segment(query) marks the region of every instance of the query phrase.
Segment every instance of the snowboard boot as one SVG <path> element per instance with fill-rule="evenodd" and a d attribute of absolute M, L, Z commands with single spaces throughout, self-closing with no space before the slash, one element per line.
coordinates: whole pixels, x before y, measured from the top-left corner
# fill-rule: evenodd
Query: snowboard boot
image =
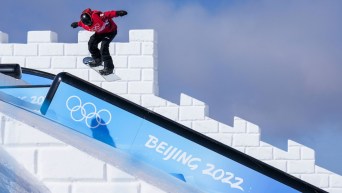
<path fill-rule="evenodd" d="M 112 74 L 114 69 L 112 68 L 105 67 L 104 69 L 99 71 L 100 74 L 104 76 L 106 76 L 110 74 Z"/>
<path fill-rule="evenodd" d="M 95 58 L 93 62 L 89 63 L 89 66 L 93 68 L 93 67 L 97 67 L 101 65 L 102 64 L 102 60 L 99 58 Z"/>
<path fill-rule="evenodd" d="M 104 56 L 102 57 L 104 65 L 104 69 L 99 71 L 100 74 L 103 75 L 107 75 L 112 74 L 114 69 L 114 65 L 111 57 L 109 56 L 110 57 L 106 56 Z"/>

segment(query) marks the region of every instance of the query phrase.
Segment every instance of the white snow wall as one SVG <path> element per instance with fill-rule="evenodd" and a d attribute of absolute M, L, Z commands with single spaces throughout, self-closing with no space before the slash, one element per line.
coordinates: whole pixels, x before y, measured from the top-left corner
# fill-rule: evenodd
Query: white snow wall
<path fill-rule="evenodd" d="M 157 34 L 155 30 L 129 30 L 129 42 L 113 42 L 110 46 L 110 50 L 116 69 L 116 73 L 123 79 L 116 82 L 105 82 L 99 75 L 82 64 L 83 57 L 89 55 L 87 48 L 87 42 L 91 32 L 79 31 L 77 43 L 59 43 L 57 33 L 50 31 L 29 31 L 27 37 L 27 44 L 8 43 L 8 37 L 7 33 L 0 32 L 0 63 L 17 63 L 22 66 L 56 74 L 63 71 L 68 72 L 165 116 L 223 143 L 308 182 L 329 192 L 336 193 L 342 193 L 342 177 L 315 164 L 315 152 L 311 149 L 288 139 L 288 150 L 284 151 L 260 140 L 260 130 L 258 126 L 238 117 L 234 117 L 234 125 L 230 126 L 209 118 L 209 108 L 205 103 L 184 94 L 180 95 L 180 104 L 174 104 L 158 96 L 158 61 Z M 50 189 L 52 193 L 109 193 L 118 188 L 127 193 L 142 193 L 163 192 L 154 187 L 121 171 L 120 168 L 116 168 L 94 158 L 37 130 L 7 116 L 0 113 L 0 145 L 12 156 Z M 59 165 L 51 165 L 50 163 L 56 163 L 56 158 Z"/>

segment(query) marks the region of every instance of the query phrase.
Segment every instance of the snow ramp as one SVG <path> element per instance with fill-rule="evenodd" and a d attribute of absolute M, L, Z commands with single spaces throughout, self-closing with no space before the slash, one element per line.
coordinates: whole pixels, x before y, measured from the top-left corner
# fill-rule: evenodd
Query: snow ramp
<path fill-rule="evenodd" d="M 46 85 L 21 85 L 0 87 L 0 112 L 21 121 L 46 133 L 96 158 L 121 169 L 126 172 L 155 186 L 166 192 L 184 193 L 195 192 L 220 193 L 228 193 L 253 192 L 257 193 L 268 192 L 326 192 L 318 188 L 247 155 L 207 137 L 156 113 L 114 94 L 102 89 L 68 73 L 59 73 L 51 82 L 47 81 Z"/>

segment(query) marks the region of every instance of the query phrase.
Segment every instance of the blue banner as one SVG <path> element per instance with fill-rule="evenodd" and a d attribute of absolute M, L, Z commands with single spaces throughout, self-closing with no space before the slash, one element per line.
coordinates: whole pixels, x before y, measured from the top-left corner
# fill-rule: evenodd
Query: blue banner
<path fill-rule="evenodd" d="M 268 192 L 297 193 L 300 192 L 282 183 L 211 150 L 158 125 L 105 101 L 65 83 L 61 82 L 52 99 L 46 112 L 45 116 L 92 138 L 129 153 L 144 162 L 176 177 L 197 188 L 209 193 L 240 193 L 244 192 L 263 193 Z"/>
<path fill-rule="evenodd" d="M 44 101 L 48 91 L 50 87 L 46 86 L 39 87 L 27 86 L 22 87 L 18 86 L 15 86 L 11 87 L 0 87 L 0 92 L 7 94 L 20 99 L 33 105 L 29 106 L 32 107 L 34 107 L 34 109 L 28 109 L 30 110 L 39 111 L 41 106 Z"/>
<path fill-rule="evenodd" d="M 51 85 L 51 84 L 53 80 L 53 79 L 40 76 L 31 74 L 23 73 L 21 79 L 22 80 L 31 85 Z M 42 71 L 41 73 L 43 73 Z"/>

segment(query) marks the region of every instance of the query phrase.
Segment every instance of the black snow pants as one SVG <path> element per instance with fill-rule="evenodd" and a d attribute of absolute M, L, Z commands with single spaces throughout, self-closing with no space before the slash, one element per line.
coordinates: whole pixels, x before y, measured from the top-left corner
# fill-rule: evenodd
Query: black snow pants
<path fill-rule="evenodd" d="M 88 42 L 88 49 L 93 59 L 101 59 L 104 64 L 104 68 L 114 69 L 114 65 L 109 50 L 109 46 L 110 42 L 114 39 L 117 33 L 117 31 L 112 32 L 103 34 L 98 34 L 96 33 L 91 36 Z M 101 45 L 100 50 L 98 49 L 98 45 L 101 41 Z"/>

